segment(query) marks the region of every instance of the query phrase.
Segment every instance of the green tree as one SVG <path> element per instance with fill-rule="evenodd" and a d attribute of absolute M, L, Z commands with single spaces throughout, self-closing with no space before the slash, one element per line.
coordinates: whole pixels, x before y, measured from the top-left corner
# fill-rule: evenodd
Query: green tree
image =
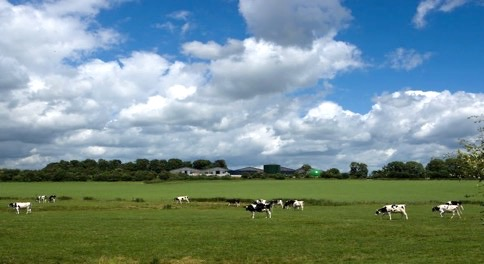
<path fill-rule="evenodd" d="M 182 168 L 184 164 L 184 162 L 182 160 L 173 158 L 171 159 L 169 159 L 167 163 L 167 170 L 169 171 L 175 169 Z"/>
<path fill-rule="evenodd" d="M 207 160 L 200 159 L 198 160 L 194 160 L 192 164 L 193 168 L 201 170 L 202 169 L 207 169 L 211 167 L 212 163 L 211 161 Z"/>
<path fill-rule="evenodd" d="M 408 178 L 424 178 L 425 176 L 425 170 L 424 166 L 420 163 L 415 161 L 409 161 L 405 163 L 405 172 L 408 176 Z"/>
<path fill-rule="evenodd" d="M 150 163 L 148 159 L 137 159 L 135 163 L 136 163 L 136 170 L 139 171 L 145 171 L 149 169 L 149 163 Z"/>
<path fill-rule="evenodd" d="M 308 164 L 305 164 L 301 166 L 301 168 L 304 172 L 305 174 L 311 170 L 312 168 L 312 166 Z"/>
<path fill-rule="evenodd" d="M 407 178 L 408 176 L 406 173 L 405 167 L 405 163 L 400 161 L 393 161 L 384 166 L 382 169 L 383 174 L 385 178 Z"/>
<path fill-rule="evenodd" d="M 449 178 L 450 176 L 449 169 L 449 165 L 447 164 L 445 160 L 437 158 L 432 158 L 426 166 L 425 168 L 426 174 L 427 177 L 431 179 L 444 178 Z"/>
<path fill-rule="evenodd" d="M 218 167 L 225 168 L 226 170 L 227 166 L 226 161 L 224 160 L 216 160 L 212 163 L 212 167 Z"/>
<path fill-rule="evenodd" d="M 341 178 L 341 174 L 339 169 L 335 168 L 330 168 L 332 169 L 327 170 L 325 174 L 326 177 L 331 178 Z"/>
<path fill-rule="evenodd" d="M 156 160 L 151 160 L 149 166 L 150 171 L 153 171 L 157 173 L 163 172 L 167 170 L 167 162 L 166 160 L 162 160 L 154 159 Z"/>
<path fill-rule="evenodd" d="M 365 163 L 351 162 L 350 167 L 349 177 L 354 178 L 367 178 L 368 176 L 368 168 L 366 164 Z"/>
<path fill-rule="evenodd" d="M 464 172 L 466 177 L 480 178 L 484 177 L 484 129 L 481 125 L 484 121 L 484 114 L 479 116 L 473 116 L 469 119 L 475 119 L 474 123 L 479 124 L 478 133 L 477 137 L 475 139 L 467 140 L 462 140 L 460 142 L 464 149 L 457 152 L 457 158 L 465 169 Z"/>

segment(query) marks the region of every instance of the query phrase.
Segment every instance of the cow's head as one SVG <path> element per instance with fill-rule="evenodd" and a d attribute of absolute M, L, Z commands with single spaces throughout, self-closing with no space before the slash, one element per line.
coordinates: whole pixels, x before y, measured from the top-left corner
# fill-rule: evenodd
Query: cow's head
<path fill-rule="evenodd" d="M 246 211 L 251 211 L 255 210 L 255 205 L 254 204 L 250 204 L 244 207 Z"/>
<path fill-rule="evenodd" d="M 432 212 L 437 211 L 441 210 L 440 209 L 440 207 L 438 206 L 436 206 L 432 208 Z"/>
<path fill-rule="evenodd" d="M 382 213 L 387 213 L 387 208 L 385 207 L 383 207 L 379 209 L 375 212 L 375 215 L 384 214 Z"/>

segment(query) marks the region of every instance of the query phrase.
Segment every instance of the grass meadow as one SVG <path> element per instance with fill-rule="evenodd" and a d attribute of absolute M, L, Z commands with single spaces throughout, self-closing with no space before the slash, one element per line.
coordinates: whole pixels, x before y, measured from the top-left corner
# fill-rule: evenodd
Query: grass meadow
<path fill-rule="evenodd" d="M 6 207 L 0 211 L 0 263 L 215 263 L 482 263 L 484 244 L 482 217 L 483 187 L 478 187 L 474 181 L 410 181 L 306 180 L 232 180 L 228 181 L 191 181 L 150 184 L 127 182 L 76 182 L 0 183 L 0 199 Z M 229 207 L 223 202 L 223 198 L 240 198 L 246 201 L 255 199 L 294 198 L 306 200 L 304 211 L 274 209 L 272 219 L 266 219 L 264 214 L 258 214 L 254 220 L 242 207 Z M 55 204 L 33 204 L 32 214 L 26 215 L 24 210 L 18 216 L 7 204 L 14 201 L 33 201 L 36 194 L 56 194 L 59 199 Z M 432 206 L 451 199 L 464 201 L 465 210 L 461 219 L 447 215 L 443 218 L 431 211 Z M 407 203 L 408 221 L 395 214 L 392 221 L 374 215 L 375 210 L 387 203 Z M 189 204 L 178 205 L 171 200 L 178 195 L 188 195 L 193 201 Z"/>

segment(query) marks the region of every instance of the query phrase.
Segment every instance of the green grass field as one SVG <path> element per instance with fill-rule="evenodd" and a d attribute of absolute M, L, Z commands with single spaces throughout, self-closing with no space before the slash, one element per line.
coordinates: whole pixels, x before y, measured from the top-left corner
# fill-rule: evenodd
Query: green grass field
<path fill-rule="evenodd" d="M 237 181 L 206 181 L 172 182 L 156 184 L 130 183 L 0 183 L 0 198 L 6 208 L 0 211 L 0 263 L 481 263 L 484 246 L 483 226 L 481 221 L 482 193 L 473 181 L 360 181 L 289 180 L 243 180 Z M 272 220 L 259 213 L 254 220 L 242 207 L 228 207 L 225 203 L 216 201 L 213 197 L 240 198 L 244 199 L 299 198 L 308 200 L 304 211 L 286 210 L 275 207 Z M 24 211 L 18 216 L 6 205 L 14 199 L 31 200 L 36 194 L 54 194 L 72 198 L 52 204 L 33 204 L 33 214 L 26 215 Z M 446 201 L 452 199 L 465 200 L 465 209 L 462 218 L 441 217 L 430 210 L 437 201 Z M 408 222 L 396 215 L 392 221 L 374 215 L 374 211 L 384 203 L 407 203 Z M 180 205 L 173 204 L 172 198 L 178 195 L 189 195 L 194 202 Z M 141 198 L 133 203 L 132 198 Z"/>

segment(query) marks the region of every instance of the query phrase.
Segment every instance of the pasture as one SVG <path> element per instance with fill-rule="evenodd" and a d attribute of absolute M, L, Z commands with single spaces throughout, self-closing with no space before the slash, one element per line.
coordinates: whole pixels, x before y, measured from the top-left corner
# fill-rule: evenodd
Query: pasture
<path fill-rule="evenodd" d="M 484 240 L 481 218 L 483 195 L 474 181 L 371 181 L 305 180 L 235 180 L 231 181 L 203 181 L 169 182 L 159 184 L 87 182 L 0 183 L 0 198 L 6 208 L 0 211 L 0 263 L 380 263 L 479 263 L 482 259 Z M 273 208 L 273 219 L 266 219 L 264 214 L 257 214 L 254 220 L 242 207 L 226 206 L 222 198 L 242 198 L 244 206 L 250 199 L 295 198 L 306 200 L 304 211 L 284 210 L 279 207 Z M 465 210 L 461 219 L 447 215 L 443 218 L 431 211 L 432 205 L 452 199 L 464 201 Z M 401 219 L 400 215 L 394 215 L 394 220 L 374 216 L 375 210 L 387 203 L 406 203 L 409 220 Z M 18 216 L 7 204 L 15 200 L 33 201 L 32 215 L 22 211 Z M 36 204 L 33 197 L 39 194 L 56 194 L 59 200 L 54 204 Z M 191 204 L 175 204 L 172 198 L 179 195 L 189 195 Z"/>

